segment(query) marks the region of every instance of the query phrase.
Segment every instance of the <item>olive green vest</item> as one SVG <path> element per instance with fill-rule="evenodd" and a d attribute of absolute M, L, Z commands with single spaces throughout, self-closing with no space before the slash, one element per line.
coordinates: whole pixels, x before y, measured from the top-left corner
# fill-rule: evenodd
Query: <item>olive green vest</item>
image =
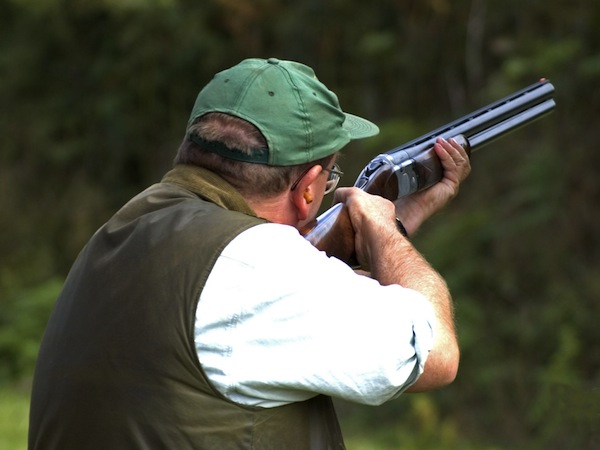
<path fill-rule="evenodd" d="M 200 293 L 218 256 L 226 245 L 241 232 L 265 221 L 257 218 L 243 199 L 224 180 L 205 170 L 188 166 L 176 166 L 165 178 L 130 201 L 94 235 L 78 257 L 66 281 L 47 327 L 38 358 L 31 401 L 29 444 L 30 450 L 207 449 L 336 449 L 345 448 L 330 397 L 318 396 L 306 401 L 270 409 L 244 407 L 225 399 L 208 381 L 198 360 L 194 342 L 195 312 Z M 285 363 L 273 360 L 273 365 Z"/>

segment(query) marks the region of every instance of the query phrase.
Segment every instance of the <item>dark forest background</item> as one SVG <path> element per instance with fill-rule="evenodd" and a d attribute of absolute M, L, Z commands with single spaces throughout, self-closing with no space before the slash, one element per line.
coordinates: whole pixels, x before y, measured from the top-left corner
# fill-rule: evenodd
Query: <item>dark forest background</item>
<path fill-rule="evenodd" d="M 169 168 L 198 90 L 217 72 L 248 57 L 275 57 L 300 61 L 312 66 L 321 80 L 338 94 L 344 109 L 380 123 L 382 135 L 350 146 L 342 162 L 346 173 L 342 184 L 351 185 L 360 168 L 374 156 L 545 77 L 555 85 L 557 109 L 549 116 L 494 143 L 473 155 L 473 172 L 456 200 L 413 237 L 417 246 L 447 279 L 454 295 L 463 358 L 456 383 L 435 393 L 405 396 L 380 408 L 339 404 L 350 449 L 600 449 L 600 195 L 598 138 L 600 125 L 600 2 L 586 0 L 211 0 L 0 0 L 0 387 L 27 392 L 40 339 L 52 305 L 73 260 L 92 233 L 128 198 L 156 180 Z"/>

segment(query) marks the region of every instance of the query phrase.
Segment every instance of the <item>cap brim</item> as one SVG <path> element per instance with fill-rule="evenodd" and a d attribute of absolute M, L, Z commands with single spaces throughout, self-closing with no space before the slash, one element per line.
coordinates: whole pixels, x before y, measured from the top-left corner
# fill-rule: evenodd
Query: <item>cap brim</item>
<path fill-rule="evenodd" d="M 355 139 L 361 139 L 371 137 L 376 135 L 380 132 L 378 126 L 369 121 L 358 116 L 353 115 L 348 113 L 344 113 L 346 117 L 344 122 L 342 126 L 348 133 L 349 137 L 354 140 Z"/>

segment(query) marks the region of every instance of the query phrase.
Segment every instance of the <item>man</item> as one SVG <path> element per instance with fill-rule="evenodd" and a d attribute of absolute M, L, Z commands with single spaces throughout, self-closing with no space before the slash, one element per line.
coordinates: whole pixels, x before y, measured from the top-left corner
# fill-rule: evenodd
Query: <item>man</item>
<path fill-rule="evenodd" d="M 336 96 L 316 78 L 311 68 L 290 61 L 249 59 L 216 75 L 199 94 L 173 169 L 158 183 L 132 199 L 92 237 L 73 266 L 48 325 L 38 358 L 32 396 L 29 449 L 127 449 L 150 448 L 195 449 L 324 449 L 344 446 L 330 397 L 376 405 L 398 397 L 402 392 L 434 389 L 452 382 L 457 371 L 458 355 L 450 295 L 443 280 L 397 229 L 394 204 L 351 187 L 337 190 L 335 200 L 345 203 L 355 234 L 355 249 L 358 260 L 372 271 L 369 277 L 355 273 L 350 267 L 313 247 L 299 232 L 317 212 L 325 194 L 334 189 L 339 178 L 338 153 L 350 140 L 373 136 L 379 129 L 367 120 L 342 112 Z M 457 143 L 440 140 L 435 146 L 445 171 L 444 179 L 427 191 L 414 195 L 399 206 L 399 219 L 410 233 L 452 197 L 471 168 L 466 153 Z"/>

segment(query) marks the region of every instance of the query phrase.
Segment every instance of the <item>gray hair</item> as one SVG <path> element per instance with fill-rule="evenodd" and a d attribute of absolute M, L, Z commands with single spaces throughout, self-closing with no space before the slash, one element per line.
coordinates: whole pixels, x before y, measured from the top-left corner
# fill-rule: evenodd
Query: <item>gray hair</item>
<path fill-rule="evenodd" d="M 236 188 L 245 197 L 272 197 L 279 194 L 289 188 L 294 181 L 315 165 L 327 166 L 334 155 L 311 162 L 299 165 L 289 166 L 273 166 L 239 161 L 223 157 L 205 149 L 201 145 L 190 140 L 188 135 L 193 134 L 207 141 L 216 141 L 230 148 L 249 154 L 256 148 L 264 148 L 268 146 L 263 134 L 251 123 L 228 114 L 214 112 L 206 114 L 200 118 L 188 128 L 186 136 L 180 146 L 174 160 L 174 164 L 188 164 L 203 167 L 219 175 Z"/>

